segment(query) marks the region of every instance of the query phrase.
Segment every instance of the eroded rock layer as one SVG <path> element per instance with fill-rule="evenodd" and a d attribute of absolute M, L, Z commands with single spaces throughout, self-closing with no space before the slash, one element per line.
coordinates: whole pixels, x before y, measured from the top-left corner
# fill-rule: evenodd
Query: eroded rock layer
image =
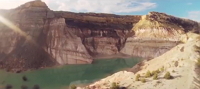
<path fill-rule="evenodd" d="M 128 56 L 137 56 L 147 58 L 153 58 L 159 56 L 178 44 L 179 40 L 179 35 L 191 31 L 195 32 L 199 32 L 199 26 L 197 22 L 192 21 L 178 18 L 168 15 L 162 13 L 152 12 L 150 14 L 143 16 L 131 15 L 123 16 L 111 14 L 82 13 L 77 13 L 57 11 L 51 11 L 45 3 L 39 0 L 26 3 L 20 6 L 15 9 L 7 10 L 0 10 L 1 17 L 0 22 L 0 67 L 15 71 L 33 69 L 37 69 L 43 67 L 49 67 L 57 65 L 74 64 L 87 64 L 92 63 L 93 60 L 99 56 L 103 57 L 104 56 L 123 54 L 125 54 Z"/>
<path fill-rule="evenodd" d="M 85 64 L 90 63 L 92 62 L 92 58 L 88 53 L 85 47 L 82 43 L 82 42 L 81 38 L 76 36 L 76 35 L 71 32 L 70 31 L 68 27 L 67 27 L 65 23 L 65 19 L 63 18 L 55 18 L 57 19 L 53 19 L 48 23 L 46 23 L 47 27 L 45 31 L 46 39 L 47 48 L 47 52 L 60 64 L 64 65 L 65 64 Z"/>
<path fill-rule="evenodd" d="M 135 36 L 139 37 L 140 39 L 143 38 L 148 39 L 165 40 L 178 41 L 180 40 L 179 37 L 181 34 L 184 34 L 188 32 L 194 32 L 199 33 L 199 28 L 200 28 L 198 23 L 191 20 L 178 18 L 176 17 L 171 16 L 164 13 L 152 12 L 151 12 L 146 15 L 142 16 L 141 20 L 133 27 L 134 33 L 135 31 Z"/>

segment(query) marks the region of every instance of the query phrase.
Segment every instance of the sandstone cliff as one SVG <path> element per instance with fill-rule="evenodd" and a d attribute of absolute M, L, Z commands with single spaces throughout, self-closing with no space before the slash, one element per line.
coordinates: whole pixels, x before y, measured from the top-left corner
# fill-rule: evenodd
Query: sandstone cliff
<path fill-rule="evenodd" d="M 156 39 L 159 40 L 159 39 L 164 40 L 178 41 L 180 39 L 178 39 L 180 35 L 189 32 L 194 32 L 199 33 L 199 25 L 198 23 L 191 20 L 178 18 L 176 17 L 171 16 L 164 13 L 152 12 L 151 12 L 146 15 L 142 16 L 142 18 L 133 28 L 134 31 L 136 36 L 140 38 Z"/>
<path fill-rule="evenodd" d="M 179 39 L 181 35 L 186 33 L 189 32 L 194 32 L 199 33 L 199 31 L 200 25 L 196 22 L 191 20 L 185 19 L 183 19 L 169 15 L 163 13 L 155 12 L 151 12 L 147 14 L 149 15 L 143 15 L 139 22 L 134 25 L 132 29 L 134 33 L 134 36 L 132 37 L 128 37 L 124 47 L 121 51 L 122 53 L 130 55 L 142 57 L 151 59 L 161 55 L 162 54 L 166 52 L 179 43 L 180 39 Z"/>
<path fill-rule="evenodd" d="M 51 16 L 51 12 L 48 8 L 45 3 L 38 1 L 32 1 L 20 6 L 18 8 L 7 11 L 7 13 L 4 13 L 4 18 L 8 20 L 6 21 L 1 19 L 1 24 L 0 29 L 1 27 L 0 36 L 0 47 L 1 47 L 0 51 L 1 55 L 3 55 L 0 60 L 1 68 L 5 68 L 9 70 L 11 69 L 14 71 L 22 70 L 35 69 L 43 67 L 47 67 L 56 65 L 57 63 L 51 56 L 51 55 L 46 52 L 43 48 L 44 46 L 45 48 L 45 44 L 43 43 L 44 39 L 43 31 L 45 22 L 44 19 L 52 17 Z M 33 44 L 33 42 L 35 43 L 37 44 Z"/>
<path fill-rule="evenodd" d="M 81 38 L 72 33 L 68 27 L 67 27 L 65 23 L 65 19 L 63 18 L 55 18 L 57 19 L 52 19 L 52 20 L 47 22 L 46 25 L 47 26 L 45 29 L 44 35 L 46 36 L 46 50 L 58 63 L 63 65 L 66 64 L 81 64 L 90 63 L 92 62 L 92 58 L 87 51 L 85 47 L 82 43 L 82 42 Z"/>
<path fill-rule="evenodd" d="M 17 71 L 18 70 L 22 70 L 35 69 L 43 67 L 49 67 L 57 65 L 74 64 L 86 64 L 91 63 L 96 58 L 100 56 L 108 56 L 110 55 L 115 56 L 121 54 L 125 54 L 128 56 L 137 56 L 147 58 L 153 58 L 159 56 L 178 44 L 179 40 L 179 35 L 189 32 L 189 31 L 198 32 L 197 28 L 199 28 L 198 23 L 196 22 L 179 18 L 168 15 L 162 13 L 152 12 L 147 15 L 143 16 L 131 15 L 119 16 L 121 15 L 94 13 L 78 13 L 57 11 L 53 11 L 49 9 L 47 5 L 43 2 L 38 0 L 39 1 L 32 1 L 24 4 L 14 9 L 8 10 L 0 10 L 1 16 L 11 22 L 13 24 L 5 24 L 5 21 L 0 20 L 0 67 Z"/>

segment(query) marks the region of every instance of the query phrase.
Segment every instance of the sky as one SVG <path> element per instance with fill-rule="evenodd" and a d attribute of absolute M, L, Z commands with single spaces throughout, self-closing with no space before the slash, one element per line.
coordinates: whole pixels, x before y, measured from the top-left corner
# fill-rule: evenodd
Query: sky
<path fill-rule="evenodd" d="M 143 15 L 148 14 L 148 12 L 154 11 L 161 12 L 178 17 L 191 19 L 200 22 L 200 0 L 41 0 L 44 1 L 46 3 L 51 10 L 59 11 L 63 11 L 82 12 L 88 12 L 105 13 L 109 13 L 123 15 Z M 32 0 L 0 0 L 0 9 L 10 9 L 15 8 L 26 2 L 30 1 L 34 1 Z"/>

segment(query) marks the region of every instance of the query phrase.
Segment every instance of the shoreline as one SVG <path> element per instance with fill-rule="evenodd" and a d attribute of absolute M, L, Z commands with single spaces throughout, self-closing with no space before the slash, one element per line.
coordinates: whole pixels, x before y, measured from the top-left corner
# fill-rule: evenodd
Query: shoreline
<path fill-rule="evenodd" d="M 96 55 L 92 58 L 95 60 L 99 60 L 106 59 L 110 60 L 109 59 L 122 58 L 138 58 L 145 59 L 140 57 L 127 55 L 126 54 L 118 53 L 119 54 L 107 55 Z"/>

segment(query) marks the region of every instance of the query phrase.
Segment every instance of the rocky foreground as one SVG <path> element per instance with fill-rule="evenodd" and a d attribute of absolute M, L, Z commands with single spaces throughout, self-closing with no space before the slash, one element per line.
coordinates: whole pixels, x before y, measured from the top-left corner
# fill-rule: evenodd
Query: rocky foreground
<path fill-rule="evenodd" d="M 8 10 L 0 10 L 0 14 L 2 18 L 6 19 L 6 22 L 10 22 L 10 24 L 6 24 L 1 18 L 0 23 L 0 68 L 16 72 L 54 66 L 70 64 L 89 64 L 93 62 L 93 60 L 100 57 L 113 56 L 121 54 L 125 57 L 130 56 L 134 56 L 146 58 L 150 59 L 159 56 L 172 48 L 177 45 L 180 41 L 179 36 L 188 32 L 192 32 L 199 33 L 199 23 L 191 20 L 183 19 L 168 15 L 163 13 L 153 12 L 143 16 L 133 15 L 123 15 L 125 16 L 110 14 L 86 13 L 78 13 L 58 11 L 54 11 L 50 10 L 46 4 L 39 0 L 28 2 L 14 9 Z"/>
<path fill-rule="evenodd" d="M 164 54 L 149 61 L 146 61 L 143 66 L 140 66 L 140 70 L 138 72 L 134 73 L 133 72 L 121 71 L 101 80 L 90 85 L 85 88 L 78 88 L 81 89 L 92 89 L 108 89 L 113 86 L 112 85 L 113 83 L 117 83 L 120 87 L 125 87 L 128 89 L 198 89 L 200 88 L 199 84 L 200 84 L 199 74 L 200 66 L 200 35 L 192 33 L 187 33 L 189 34 L 182 35 L 181 38 L 183 43 L 180 44 L 170 50 Z M 157 78 L 151 77 L 145 78 L 147 72 L 150 71 L 153 73 L 152 71 L 156 71 L 157 70 L 161 71 L 157 74 Z M 171 79 L 166 79 L 164 76 L 168 71 L 171 75 Z M 140 75 L 139 79 L 136 79 L 138 75 L 139 73 Z M 145 81 L 142 80 L 145 79 Z"/>

